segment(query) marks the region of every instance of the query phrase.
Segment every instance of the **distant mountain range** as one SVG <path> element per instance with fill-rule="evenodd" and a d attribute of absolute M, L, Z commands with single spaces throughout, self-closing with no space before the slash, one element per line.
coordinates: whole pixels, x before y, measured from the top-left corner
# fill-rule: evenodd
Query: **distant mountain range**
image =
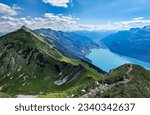
<path fill-rule="evenodd" d="M 77 59 L 86 59 L 86 55 L 90 53 L 90 49 L 99 48 L 105 47 L 98 41 L 102 38 L 113 32 L 109 31 L 111 32 L 99 32 L 81 31 L 67 32 L 57 31 L 49 29 L 38 29 L 33 31 L 45 38 L 46 41 L 50 44 L 57 48 L 60 52 L 69 57 Z"/>
<path fill-rule="evenodd" d="M 122 55 L 135 58 L 143 61 L 148 62 L 150 63 L 150 26 L 146 26 L 142 28 L 133 28 L 129 30 L 125 31 L 120 31 L 114 34 L 112 34 L 102 39 L 101 42 L 105 44 L 111 51 L 116 53 Z"/>
<path fill-rule="evenodd" d="M 72 33 L 76 33 L 82 36 L 85 36 L 89 38 L 95 43 L 100 44 L 100 46 L 102 46 L 104 45 L 99 42 L 102 38 L 108 37 L 107 36 L 116 32 L 117 31 L 87 31 L 83 30 L 85 31 L 81 30 L 79 31 L 69 32 Z"/>
<path fill-rule="evenodd" d="M 79 35 L 80 34 L 72 33 L 64 32 L 60 31 L 56 31 L 49 29 L 37 29 L 39 30 L 34 30 L 35 32 L 43 37 L 44 37 L 47 42 L 55 47 L 62 53 L 67 56 L 72 58 L 79 59 L 81 58 L 84 59 L 86 55 L 90 52 L 90 49 L 95 48 L 99 48 L 99 44 L 94 43 L 92 40 L 87 37 Z"/>

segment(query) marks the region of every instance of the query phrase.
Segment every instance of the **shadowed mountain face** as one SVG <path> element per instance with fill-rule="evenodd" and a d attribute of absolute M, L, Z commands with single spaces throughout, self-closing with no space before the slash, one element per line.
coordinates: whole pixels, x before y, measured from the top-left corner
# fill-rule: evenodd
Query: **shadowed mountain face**
<path fill-rule="evenodd" d="M 20 94 L 33 94 L 37 95 L 40 94 L 44 94 L 48 92 L 60 91 L 61 90 L 67 89 L 75 85 L 76 84 L 84 84 L 84 83 L 93 81 L 95 79 L 99 78 L 101 75 L 98 71 L 92 68 L 86 63 L 78 60 L 74 60 L 66 57 L 64 56 L 60 53 L 51 45 L 50 45 L 44 41 L 41 37 L 37 35 L 29 29 L 24 26 L 22 28 L 18 30 L 1 37 L 0 38 L 0 91 L 13 95 Z"/>
<path fill-rule="evenodd" d="M 123 55 L 135 58 L 143 61 L 150 62 L 150 27 L 148 26 L 146 27 L 144 27 L 140 29 L 141 28 L 135 28 L 131 29 L 128 31 L 121 31 L 114 34 L 110 35 L 107 37 L 102 39 L 101 41 L 113 52 Z"/>
<path fill-rule="evenodd" d="M 99 43 L 97 42 L 95 42 L 88 37 L 86 37 L 86 36 L 81 34 L 77 32 L 68 32 L 56 31 L 49 29 L 37 29 L 39 30 L 34 30 L 35 32 L 45 38 L 46 41 L 50 44 L 55 46 L 60 52 L 69 57 L 77 59 L 85 59 L 85 56 L 91 51 L 89 50 L 95 48 L 99 48 L 101 47 Z"/>

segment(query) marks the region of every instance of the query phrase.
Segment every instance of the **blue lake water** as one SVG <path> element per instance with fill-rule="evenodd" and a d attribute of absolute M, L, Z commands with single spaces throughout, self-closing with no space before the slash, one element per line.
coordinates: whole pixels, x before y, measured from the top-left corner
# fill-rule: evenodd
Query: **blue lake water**
<path fill-rule="evenodd" d="M 142 61 L 132 58 L 124 56 L 122 56 L 112 52 L 108 49 L 94 49 L 90 50 L 93 51 L 88 55 L 86 56 L 91 60 L 93 64 L 105 71 L 107 72 L 111 70 L 111 69 L 115 69 L 115 68 L 120 66 L 124 64 L 130 63 L 132 64 L 136 64 L 141 66 L 145 68 L 150 70 L 150 63 L 149 63 Z"/>

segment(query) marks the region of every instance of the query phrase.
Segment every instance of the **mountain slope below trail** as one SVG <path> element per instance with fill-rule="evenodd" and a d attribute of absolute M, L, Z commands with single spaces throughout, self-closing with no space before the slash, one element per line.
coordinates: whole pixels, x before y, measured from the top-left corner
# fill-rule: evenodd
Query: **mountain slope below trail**
<path fill-rule="evenodd" d="M 88 63 L 77 60 L 71 59 L 64 56 L 60 53 L 52 46 L 47 43 L 39 36 L 33 32 L 28 28 L 24 26 L 22 28 L 18 30 L 1 37 L 0 38 L 0 91 L 3 92 L 7 93 L 11 95 L 24 94 L 39 95 L 44 94 L 50 92 L 54 92 L 68 89 L 73 86 L 87 84 L 94 81 L 94 80 L 99 79 L 103 76 L 99 71 L 103 71 L 97 68 L 97 69 L 92 68 Z"/>

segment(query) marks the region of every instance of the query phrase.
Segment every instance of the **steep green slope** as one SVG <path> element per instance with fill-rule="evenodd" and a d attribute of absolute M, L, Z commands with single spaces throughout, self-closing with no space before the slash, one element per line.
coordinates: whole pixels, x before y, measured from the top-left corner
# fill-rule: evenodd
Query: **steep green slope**
<path fill-rule="evenodd" d="M 0 98 L 11 98 L 11 96 L 5 93 L 1 92 L 0 93 Z"/>
<path fill-rule="evenodd" d="M 109 89 L 105 92 L 101 94 L 100 92 L 97 96 L 104 97 L 111 97 L 132 98 L 134 97 L 139 98 L 146 97 L 150 97 L 150 71 L 146 70 L 143 68 L 139 66 L 135 65 L 123 65 L 123 66 L 118 68 L 107 75 L 107 77 L 104 81 L 104 83 L 109 84 L 107 85 L 112 85 L 113 87 Z"/>
<path fill-rule="evenodd" d="M 55 92 L 68 89 L 72 87 L 72 86 L 81 85 L 81 86 L 88 83 L 92 82 L 93 80 L 100 79 L 102 75 L 102 74 L 98 72 L 99 70 L 94 69 L 88 64 L 79 60 L 75 60 L 65 57 L 54 48 L 48 44 L 39 36 L 34 33 L 29 29 L 23 26 L 22 28 L 14 32 L 8 34 L 4 36 L 0 37 L 0 91 L 7 93 L 11 95 L 24 94 L 30 94 L 34 95 L 45 94 L 51 92 Z"/>
<path fill-rule="evenodd" d="M 83 98 L 91 97 L 114 98 L 139 98 L 150 97 L 150 71 L 146 70 L 138 65 L 126 64 L 113 70 L 112 71 L 105 75 L 104 79 L 97 81 L 90 86 L 85 88 L 86 89 L 78 90 L 77 94 L 81 94 L 77 97 L 85 97 Z"/>

